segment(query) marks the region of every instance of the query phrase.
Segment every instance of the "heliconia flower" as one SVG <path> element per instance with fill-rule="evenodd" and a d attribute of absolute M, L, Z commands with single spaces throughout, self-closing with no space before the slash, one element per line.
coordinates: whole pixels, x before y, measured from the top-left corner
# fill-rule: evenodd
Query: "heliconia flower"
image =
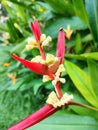
<path fill-rule="evenodd" d="M 58 42 L 57 46 L 56 57 L 58 57 L 58 60 L 52 64 L 48 66 L 48 65 L 43 64 L 30 61 L 24 59 L 17 56 L 18 55 L 12 54 L 12 56 L 13 58 L 19 61 L 28 68 L 34 72 L 41 75 L 53 75 L 50 73 L 53 73 L 54 74 L 57 70 L 60 64 L 63 63 L 64 57 L 65 47 L 64 32 L 62 28 L 59 32 L 58 37 Z M 50 78 L 54 79 L 52 77 L 54 76 L 50 76 Z M 49 58 L 51 58 L 50 55 Z"/>
<path fill-rule="evenodd" d="M 43 57 L 41 60 L 41 57 L 38 58 L 38 55 L 37 58 L 32 58 L 35 59 L 30 61 L 29 61 L 19 57 L 14 54 L 12 54 L 12 57 L 17 60 L 19 61 L 25 66 L 34 72 L 41 75 L 48 75 L 51 80 L 55 80 L 51 83 L 53 83 L 56 88 L 55 88 L 57 92 L 59 97 L 62 97 L 62 92 L 60 90 L 60 86 L 59 79 L 63 84 L 64 80 L 65 79 L 58 78 L 62 72 L 62 68 L 60 72 L 56 71 L 59 69 L 57 68 L 61 68 L 60 65 L 61 64 L 62 64 L 64 60 L 65 44 L 65 40 L 64 33 L 63 29 L 60 29 L 58 35 L 58 39 L 56 53 L 56 57 L 50 54 L 49 53 L 46 57 L 45 55 L 45 53 L 43 54 L 46 58 L 45 59 L 44 61 Z M 37 34 L 37 39 L 38 39 L 40 35 L 38 35 L 40 32 L 39 26 L 37 22 L 36 20 L 32 26 L 34 32 L 35 30 L 36 36 Z M 34 28 L 35 26 L 36 25 L 38 31 L 37 32 L 35 28 Z M 37 59 L 39 60 L 38 64 L 35 60 Z M 42 59 L 42 62 L 43 63 L 39 63 L 41 62 Z"/>
<path fill-rule="evenodd" d="M 58 35 L 58 40 L 57 45 L 56 56 L 51 55 L 53 54 L 48 54 L 46 55 L 44 51 L 43 46 L 49 44 L 47 43 L 52 40 L 51 39 L 49 36 L 46 38 L 46 35 L 42 34 L 41 33 L 39 25 L 36 19 L 33 24 L 31 21 L 31 26 L 32 32 L 33 32 L 36 39 L 41 56 L 38 56 L 34 57 L 31 61 L 21 58 L 14 54 L 12 54 L 12 57 L 20 62 L 25 66 L 31 70 L 32 71 L 38 74 L 43 75 L 44 79 L 43 81 L 48 81 L 46 80 L 50 79 L 52 80 L 52 84 L 54 85 L 56 93 L 55 92 L 51 92 L 46 102 L 46 105 L 41 108 L 41 109 L 25 118 L 25 119 L 16 124 L 8 129 L 9 130 L 24 130 L 29 127 L 36 124 L 37 123 L 48 117 L 54 113 L 58 110 L 65 106 L 65 107 L 69 105 L 75 105 L 95 110 L 97 110 L 93 108 L 82 104 L 71 101 L 73 99 L 73 95 L 72 94 L 70 95 L 66 93 L 63 95 L 61 91 L 61 87 L 60 82 L 65 83 L 65 79 L 61 78 L 61 73 L 65 71 L 65 69 L 63 65 L 64 60 L 65 46 L 65 35 L 63 29 L 60 29 Z M 31 42 L 28 44 L 31 45 Z M 31 47 L 32 49 L 32 46 Z"/>
<path fill-rule="evenodd" d="M 41 36 L 41 34 L 39 25 L 37 21 L 35 19 L 34 23 L 31 23 L 32 32 L 33 32 L 36 39 L 41 56 L 37 56 L 30 61 L 17 56 L 18 55 L 12 54 L 12 57 L 20 62 L 25 66 L 31 70 L 36 73 L 44 76 L 48 76 L 51 79 L 56 91 L 58 100 L 62 99 L 62 94 L 60 86 L 60 82 L 64 83 L 66 81 L 62 78 L 60 78 L 62 72 L 65 71 L 63 64 L 64 59 L 65 47 L 65 38 L 63 29 L 60 29 L 58 35 L 58 40 L 57 45 L 56 56 L 51 55 L 53 54 L 48 54 L 46 55 L 44 51 L 43 46 L 47 44 L 51 39 L 48 35 L 47 39 L 46 36 L 42 34 Z M 24 120 L 14 126 L 8 129 L 11 130 L 22 130 L 30 126 L 35 124 L 40 121 L 49 116 L 55 112 L 62 107 L 61 101 L 61 102 L 56 104 L 61 104 L 61 106 L 56 108 L 52 105 L 54 104 L 50 104 L 50 102 L 47 104 L 41 109 L 28 117 Z M 51 99 L 47 100 L 50 101 Z M 64 101 L 63 104 L 64 106 Z"/>
<path fill-rule="evenodd" d="M 38 56 L 34 58 L 30 61 L 24 59 L 19 57 L 14 54 L 12 54 L 12 57 L 20 62 L 25 66 L 31 70 L 36 73 L 44 76 L 45 75 L 49 76 L 49 78 L 54 82 L 52 82 L 54 86 L 59 98 L 63 97 L 62 96 L 62 94 L 60 86 L 60 82 L 65 83 L 65 80 L 63 78 L 59 78 L 61 74 L 63 71 L 62 66 L 64 66 L 60 64 L 63 64 L 64 59 L 65 47 L 65 38 L 63 29 L 60 29 L 58 35 L 58 39 L 56 53 L 56 57 L 50 54 L 45 55 L 45 54 L 46 53 L 42 54 L 44 51 L 44 49 L 41 54 L 44 56 L 45 56 L 45 60 L 42 56 L 42 58 L 39 56 Z M 39 33 L 40 35 L 40 29 L 37 21 L 35 21 L 32 25 L 33 32 L 36 33 L 33 35 L 36 35 L 37 39 L 38 40 L 40 36 Z M 39 60 L 37 64 L 36 60 Z M 37 27 L 37 32 L 36 30 Z M 36 29 L 35 27 L 36 25 Z"/>

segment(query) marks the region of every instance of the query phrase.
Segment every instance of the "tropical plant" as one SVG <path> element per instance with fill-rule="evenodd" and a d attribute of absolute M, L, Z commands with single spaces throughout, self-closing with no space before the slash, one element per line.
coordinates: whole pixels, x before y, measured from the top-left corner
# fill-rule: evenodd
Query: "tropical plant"
<path fill-rule="evenodd" d="M 0 14 L 0 67 L 0 96 L 2 100 L 0 102 L 0 111 L 6 114 L 6 103 L 9 115 L 5 117 L 1 114 L 0 125 L 0 129 L 5 130 L 10 126 L 15 123 L 22 119 L 31 113 L 39 108 L 44 105 L 46 99 L 49 94 L 53 89 L 51 82 L 43 83 L 41 77 L 31 72 L 19 63 L 18 63 L 12 58 L 10 54 L 14 53 L 21 56 L 21 57 L 29 60 L 39 54 L 38 50 L 36 48 L 32 50 L 28 51 L 24 49 L 28 41 L 28 37 L 33 37 L 30 29 L 29 24 L 31 20 L 37 18 L 41 27 L 42 32 L 48 36 L 49 34 L 53 39 L 48 47 L 45 47 L 45 51 L 50 53 L 55 54 L 56 43 L 58 30 L 62 27 L 65 32 L 69 24 L 73 32 L 70 40 L 66 40 L 66 51 L 64 59 L 64 63 L 67 73 L 66 72 L 61 75 L 66 79 L 66 84 L 62 84 L 62 92 L 68 92 L 69 94 L 73 93 L 74 98 L 73 101 L 77 102 L 98 108 L 97 101 L 98 103 L 97 88 L 97 83 L 98 47 L 98 1 L 96 0 L 91 1 L 89 0 L 56 0 L 34 0 L 36 1 L 28 0 L 1 0 L 2 6 L 3 14 Z M 70 105 L 67 109 L 61 110 L 58 114 L 51 117 L 35 126 L 29 129 L 44 129 L 48 125 L 48 129 L 75 129 L 79 125 L 82 130 L 82 126 L 86 125 L 85 129 L 98 129 L 97 123 L 98 117 L 98 112 L 89 109 L 73 106 Z M 21 101 L 26 100 L 26 106 L 34 106 L 29 109 L 25 110 L 25 104 L 21 105 L 22 112 L 28 114 L 22 114 L 19 110 L 20 106 L 15 107 L 14 103 L 18 104 L 18 99 L 13 93 L 20 94 Z M 70 118 L 72 115 L 71 121 L 65 122 L 61 125 L 57 126 L 55 121 L 53 126 L 51 120 L 58 120 L 58 124 L 61 124 L 62 120 L 67 120 L 69 115 Z M 13 114 L 13 119 L 10 118 L 11 113 L 9 104 L 12 104 L 11 109 L 14 109 Z M 83 124 L 83 125 L 78 124 L 79 119 Z M 11 95 L 15 101 L 11 102 Z M 21 117 L 17 116 L 19 111 Z M 68 126 L 68 124 L 74 125 L 72 127 Z M 85 124 L 85 119 L 88 122 Z M 6 97 L 10 94 L 9 98 Z M 62 119 L 58 117 L 62 117 Z"/>

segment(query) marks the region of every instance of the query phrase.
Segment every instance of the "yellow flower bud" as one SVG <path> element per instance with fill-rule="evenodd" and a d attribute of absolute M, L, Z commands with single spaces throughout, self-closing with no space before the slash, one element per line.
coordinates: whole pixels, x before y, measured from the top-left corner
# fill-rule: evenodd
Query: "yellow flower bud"
<path fill-rule="evenodd" d="M 41 44 L 46 38 L 46 35 L 45 34 L 41 34 L 40 39 Z"/>

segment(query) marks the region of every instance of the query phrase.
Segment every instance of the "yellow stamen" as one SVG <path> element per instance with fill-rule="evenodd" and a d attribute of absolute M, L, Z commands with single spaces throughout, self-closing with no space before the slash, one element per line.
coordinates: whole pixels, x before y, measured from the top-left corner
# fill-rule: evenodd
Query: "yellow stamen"
<path fill-rule="evenodd" d="M 45 34 L 42 34 L 40 38 L 41 45 L 42 47 L 50 45 L 49 44 L 49 43 L 52 39 L 49 35 L 47 38 Z"/>
<path fill-rule="evenodd" d="M 67 81 L 63 78 L 60 78 L 61 73 L 65 71 L 64 65 L 62 64 L 60 64 L 58 69 L 56 73 L 55 74 L 55 78 L 52 82 L 53 85 L 56 86 L 56 84 L 59 80 L 61 83 L 65 83 Z"/>
<path fill-rule="evenodd" d="M 50 41 L 52 40 L 50 36 L 46 37 L 46 35 L 45 34 L 41 34 L 40 39 L 40 43 L 41 47 L 48 46 Z M 38 44 L 36 40 L 32 38 L 28 38 L 28 44 L 26 46 L 26 50 L 32 50 L 34 48 L 38 48 Z M 16 23 L 15 26 L 17 27 Z"/>
<path fill-rule="evenodd" d="M 35 39 L 31 38 L 28 38 L 28 44 L 26 46 L 26 50 L 32 50 L 34 48 L 38 48 L 38 44 Z"/>
<path fill-rule="evenodd" d="M 40 55 L 35 57 L 30 61 L 35 62 L 47 65 L 48 66 L 55 63 L 58 59 L 59 61 L 59 59 L 55 57 L 55 56 L 51 54 L 47 54 L 46 56 L 46 60 L 43 60 L 41 56 Z"/>
<path fill-rule="evenodd" d="M 35 57 L 30 61 L 33 62 L 44 64 L 45 63 L 45 59 L 44 61 L 40 55 L 39 55 Z"/>
<path fill-rule="evenodd" d="M 33 62 L 44 64 L 48 66 L 50 70 L 50 66 L 53 65 L 58 61 L 59 63 L 59 58 L 58 58 L 51 54 L 47 54 L 46 56 L 46 60 L 43 60 L 41 56 L 40 55 L 35 57 L 30 61 Z M 53 81 L 52 82 L 53 85 L 55 86 L 58 81 L 63 82 L 61 83 L 65 83 L 67 81 L 63 78 L 60 78 L 61 73 L 65 71 L 64 65 L 62 64 L 61 63 L 56 71 L 56 73 L 54 75 L 55 77 Z M 46 82 L 50 80 L 50 78 L 48 76 L 44 75 L 43 78 L 43 82 Z M 53 73 L 52 70 L 51 72 Z M 54 67 L 54 69 L 55 69 L 55 68 Z"/>
<path fill-rule="evenodd" d="M 40 39 L 41 44 L 46 38 L 46 35 L 45 34 L 41 34 Z"/>
<path fill-rule="evenodd" d="M 36 45 L 37 47 L 37 43 L 35 39 L 29 37 L 28 40 L 28 45 Z"/>
<path fill-rule="evenodd" d="M 46 62 L 44 62 L 48 65 L 53 64 L 55 59 L 55 56 L 51 54 L 47 54 L 46 58 Z"/>
<path fill-rule="evenodd" d="M 47 81 L 51 80 L 49 76 L 45 75 L 43 77 L 43 82 L 47 82 Z"/>
<path fill-rule="evenodd" d="M 47 99 L 46 103 L 51 105 L 55 108 L 64 106 L 66 104 L 73 99 L 73 95 L 72 94 L 70 95 L 67 93 L 64 94 L 61 99 L 59 99 L 54 91 L 52 91 L 49 95 L 48 99 Z"/>

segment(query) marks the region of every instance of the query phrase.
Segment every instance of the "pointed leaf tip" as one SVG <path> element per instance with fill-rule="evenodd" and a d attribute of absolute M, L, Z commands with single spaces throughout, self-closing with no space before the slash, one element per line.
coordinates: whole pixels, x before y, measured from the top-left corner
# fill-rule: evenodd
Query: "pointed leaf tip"
<path fill-rule="evenodd" d="M 48 70 L 48 67 L 46 65 L 34 62 L 29 61 L 19 57 L 17 55 L 13 54 L 11 54 L 11 55 L 14 59 L 19 61 L 20 62 L 25 66 L 31 70 L 32 71 L 38 74 L 43 75 L 47 74 Z"/>

